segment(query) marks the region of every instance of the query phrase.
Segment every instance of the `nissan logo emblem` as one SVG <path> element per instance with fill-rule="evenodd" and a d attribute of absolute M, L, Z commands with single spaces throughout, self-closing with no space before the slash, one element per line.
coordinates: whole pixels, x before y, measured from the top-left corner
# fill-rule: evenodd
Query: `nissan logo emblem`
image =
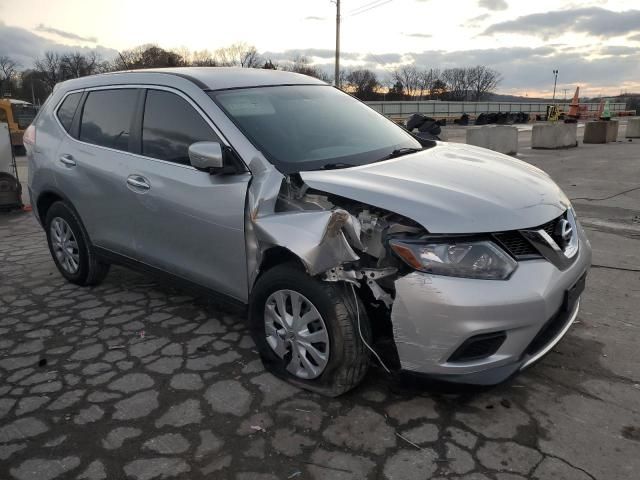
<path fill-rule="evenodd" d="M 557 224 L 554 233 L 556 239 L 560 245 L 560 247 L 564 249 L 570 242 L 573 234 L 573 229 L 569 221 L 565 219 L 561 219 Z"/>

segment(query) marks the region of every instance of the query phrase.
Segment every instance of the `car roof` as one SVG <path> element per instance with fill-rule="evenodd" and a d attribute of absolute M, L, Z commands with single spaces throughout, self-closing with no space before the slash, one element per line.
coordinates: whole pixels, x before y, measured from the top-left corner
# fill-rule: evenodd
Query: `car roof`
<path fill-rule="evenodd" d="M 264 86 L 285 85 L 308 85 L 312 84 L 325 85 L 326 83 L 316 78 L 296 73 L 277 70 L 233 67 L 180 67 L 174 68 L 143 69 L 113 72 L 75 79 L 63 83 L 68 86 L 81 87 L 91 85 L 98 85 L 102 83 L 111 83 L 117 79 L 119 84 L 129 76 L 135 76 L 138 81 L 143 75 L 150 75 L 149 80 L 158 81 L 158 74 L 173 75 L 188 79 L 204 90 L 218 90 Z"/>

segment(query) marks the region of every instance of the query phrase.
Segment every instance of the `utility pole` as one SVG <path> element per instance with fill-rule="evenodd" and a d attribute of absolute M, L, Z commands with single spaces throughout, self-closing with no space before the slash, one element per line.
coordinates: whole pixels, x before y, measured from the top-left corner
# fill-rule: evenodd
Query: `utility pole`
<path fill-rule="evenodd" d="M 555 100 L 556 87 L 558 74 L 560 72 L 556 69 L 553 70 L 554 78 L 554 85 L 552 102 L 556 101 Z"/>
<path fill-rule="evenodd" d="M 340 0 L 335 0 L 336 6 L 336 37 L 335 58 L 335 62 L 334 85 L 340 89 L 340 76 L 339 78 L 340 68 L 339 64 L 340 58 L 340 24 L 341 20 L 340 9 Z"/>

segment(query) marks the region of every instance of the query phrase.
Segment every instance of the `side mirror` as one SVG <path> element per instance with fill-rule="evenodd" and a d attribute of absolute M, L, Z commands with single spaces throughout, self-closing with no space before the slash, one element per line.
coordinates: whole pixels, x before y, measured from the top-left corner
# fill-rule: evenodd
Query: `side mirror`
<path fill-rule="evenodd" d="M 223 151 L 221 145 L 216 142 L 197 142 L 190 145 L 188 149 L 188 153 L 191 165 L 197 169 L 207 171 L 211 173 L 217 173 L 224 168 Z"/>

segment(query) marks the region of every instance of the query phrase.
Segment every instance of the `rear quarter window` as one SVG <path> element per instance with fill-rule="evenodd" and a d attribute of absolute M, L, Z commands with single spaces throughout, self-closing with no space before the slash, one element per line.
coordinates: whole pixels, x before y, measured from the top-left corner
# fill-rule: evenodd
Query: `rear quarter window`
<path fill-rule="evenodd" d="M 66 131 L 69 132 L 73 121 L 74 116 L 81 98 L 82 93 L 80 92 L 70 94 L 66 97 L 58 109 L 56 114 L 61 124 Z"/>
<path fill-rule="evenodd" d="M 114 149 L 125 151 L 129 150 L 130 133 L 133 121 L 138 93 L 138 89 L 115 89 L 91 91 L 84 104 L 80 128 L 79 139 L 85 142 Z"/>

